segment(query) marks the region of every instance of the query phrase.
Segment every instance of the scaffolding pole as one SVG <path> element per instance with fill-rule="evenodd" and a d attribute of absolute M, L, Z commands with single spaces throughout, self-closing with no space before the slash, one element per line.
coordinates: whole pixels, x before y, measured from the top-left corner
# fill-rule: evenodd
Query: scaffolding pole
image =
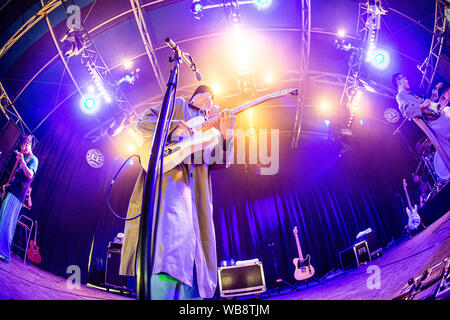
<path fill-rule="evenodd" d="M 304 100 L 305 84 L 309 67 L 310 48 L 311 28 L 311 0 L 302 0 L 301 17 L 301 41 L 299 85 L 296 113 L 293 130 L 293 136 L 292 140 L 291 147 L 297 149 L 300 136 L 302 124 L 304 109 Z"/>

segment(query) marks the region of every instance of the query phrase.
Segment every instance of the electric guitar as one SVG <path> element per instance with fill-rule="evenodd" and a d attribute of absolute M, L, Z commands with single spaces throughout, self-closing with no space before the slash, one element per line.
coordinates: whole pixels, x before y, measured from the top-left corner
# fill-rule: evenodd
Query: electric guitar
<path fill-rule="evenodd" d="M 407 186 L 406 179 L 403 179 L 403 184 L 408 203 L 408 208 L 407 206 L 406 210 L 408 217 L 408 229 L 412 231 L 417 229 L 420 225 L 421 223 L 421 219 L 417 211 L 417 204 L 413 207 L 412 207 L 410 198 L 407 190 Z"/>
<path fill-rule="evenodd" d="M 436 102 L 439 96 L 439 90 L 443 85 L 442 81 L 436 85 L 436 87 L 432 90 L 432 94 L 429 100 L 430 100 L 430 104 L 426 109 L 424 116 L 425 119 L 430 120 L 435 120 L 440 117 L 440 113 L 444 106 L 442 106 L 440 102 Z"/>
<path fill-rule="evenodd" d="M 11 182 L 14 178 L 19 162 L 17 159 L 14 165 L 13 170 L 12 170 L 8 180 L 6 184 L 4 185 L 6 186 L 4 192 L 2 187 L 1 191 L 2 193 L 1 195 L 0 202 L 3 202 L 8 192 L 8 189 L 11 183 Z M 17 155 L 17 152 L 16 153 Z"/>
<path fill-rule="evenodd" d="M 37 236 L 38 228 L 37 221 L 35 221 L 36 223 L 35 233 L 34 240 L 35 241 L 31 240 L 30 243 L 28 251 L 28 256 L 29 260 L 36 264 L 40 264 L 41 262 L 41 258 L 39 250 L 39 248 L 37 245 Z"/>
<path fill-rule="evenodd" d="M 295 258 L 294 257 L 293 262 L 295 266 L 295 270 L 294 275 L 295 279 L 299 281 L 306 280 L 314 276 L 315 272 L 314 267 L 310 264 L 310 259 L 311 261 L 309 253 L 304 260 L 303 256 L 298 236 L 298 230 L 296 225 L 293 230 L 294 235 L 296 240 L 297 250 L 298 250 L 299 258 Z"/>
<path fill-rule="evenodd" d="M 193 118 L 186 122 L 193 130 L 195 133 L 189 136 L 180 137 L 178 142 L 173 142 L 166 144 L 164 151 L 163 172 L 165 173 L 172 169 L 193 153 L 207 149 L 212 148 L 219 143 L 220 135 L 220 131 L 214 128 L 220 121 L 220 115 L 216 115 L 205 121 L 203 116 Z M 253 107 L 269 100 L 290 94 L 297 95 L 298 93 L 297 89 L 285 89 L 266 95 L 242 105 L 231 110 L 234 116 Z M 149 162 L 152 140 L 147 138 L 140 150 L 140 163 L 146 171 Z"/>

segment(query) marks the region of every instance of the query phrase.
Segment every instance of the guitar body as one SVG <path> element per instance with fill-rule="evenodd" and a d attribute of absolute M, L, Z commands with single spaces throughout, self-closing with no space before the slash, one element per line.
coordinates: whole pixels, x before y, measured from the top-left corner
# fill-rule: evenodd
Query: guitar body
<path fill-rule="evenodd" d="M 194 128 L 194 134 L 189 136 L 180 137 L 179 142 L 170 143 L 165 146 L 164 153 L 164 163 L 163 172 L 165 173 L 171 170 L 192 154 L 196 152 L 212 148 L 219 143 L 220 136 L 220 131 L 215 128 L 208 129 L 207 131 L 195 130 L 196 127 L 200 127 L 205 122 L 204 117 L 200 116 L 191 119 L 186 122 L 191 128 Z M 140 154 L 141 163 L 144 169 L 147 170 L 151 151 L 152 140 L 147 139 L 144 143 L 141 149 Z"/>
<path fill-rule="evenodd" d="M 415 230 L 419 227 L 421 223 L 421 219 L 418 213 L 417 209 L 417 205 L 415 205 L 411 210 L 408 208 L 406 208 L 406 210 L 408 217 L 408 227 L 410 231 Z"/>
<path fill-rule="evenodd" d="M 39 250 L 39 248 L 36 243 L 36 242 L 32 240 L 31 239 L 30 244 L 28 251 L 28 259 L 34 263 L 36 264 L 40 264 L 41 262 L 41 258 Z"/>
<path fill-rule="evenodd" d="M 293 261 L 295 268 L 294 274 L 294 278 L 298 281 L 308 280 L 308 279 L 313 277 L 315 273 L 315 271 L 312 265 L 311 266 L 311 261 L 310 254 L 306 255 L 306 258 L 303 258 L 303 255 L 298 235 L 298 230 L 297 226 L 295 226 L 293 232 L 295 237 L 299 258 L 294 258 Z"/>
<path fill-rule="evenodd" d="M 307 257 L 303 260 L 302 260 L 298 258 L 294 258 L 293 260 L 294 266 L 295 264 L 294 278 L 298 281 L 306 280 L 314 276 L 315 272 L 314 268 L 311 264 L 310 261 L 310 257 L 308 254 Z"/>
<path fill-rule="evenodd" d="M 435 120 L 440 117 L 440 113 L 442 109 L 442 107 L 440 103 L 432 102 L 430 102 L 430 105 L 426 108 L 427 112 L 425 113 L 424 118 L 428 120 Z"/>
<path fill-rule="evenodd" d="M 411 231 L 416 230 L 421 224 L 421 219 L 418 213 L 417 209 L 417 205 L 413 206 L 412 206 L 407 187 L 406 179 L 403 179 L 403 185 L 405 193 L 408 203 L 408 207 L 406 207 L 406 211 L 408 216 L 408 229 Z"/>

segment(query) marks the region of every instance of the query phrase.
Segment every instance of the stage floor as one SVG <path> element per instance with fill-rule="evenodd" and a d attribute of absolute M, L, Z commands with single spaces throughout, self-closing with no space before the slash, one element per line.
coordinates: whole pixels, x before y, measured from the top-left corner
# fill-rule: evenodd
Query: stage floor
<path fill-rule="evenodd" d="M 298 292 L 286 286 L 279 296 L 276 292 L 264 300 L 287 300 L 390 300 L 398 296 L 402 288 L 410 278 L 416 277 L 432 266 L 450 256 L 450 211 L 425 229 L 415 235 L 410 239 L 406 234 L 400 243 L 385 249 L 383 255 L 366 266 L 347 271 L 329 280 L 324 279 L 322 286 L 314 281 L 310 283 L 308 289 L 305 285 L 297 286 Z M 370 266 L 378 266 L 380 283 L 379 289 L 369 289 L 373 283 L 369 277 L 373 276 L 375 268 Z"/>
<path fill-rule="evenodd" d="M 293 291 L 288 287 L 281 288 L 280 294 L 274 292 L 268 298 L 267 291 L 263 296 L 263 300 L 390 300 L 397 296 L 403 286 L 410 278 L 415 277 L 435 264 L 450 256 L 450 211 L 411 239 L 405 236 L 405 240 L 385 250 L 382 256 L 372 261 L 369 265 L 345 272 L 331 279 L 323 279 L 325 284 L 321 285 L 316 282 L 311 282 L 308 289 L 303 285 L 297 287 L 298 291 Z M 66 279 L 50 273 L 30 264 L 24 264 L 16 256 L 7 264 L 0 261 L 0 300 L 7 300 L 11 299 L 18 300 L 128 300 L 133 299 L 121 295 L 110 293 L 94 288 L 82 285 L 80 289 L 67 289 Z M 367 283 L 373 273 L 368 273 L 368 268 L 375 265 L 379 267 L 380 289 L 369 289 Z"/>
<path fill-rule="evenodd" d="M 22 260 L 12 254 L 10 263 L 0 262 L 0 300 L 130 300 L 130 298 L 116 294 L 111 293 L 81 284 L 79 289 L 75 288 L 71 289 L 67 287 L 67 279 L 45 271 L 31 264 L 24 264 Z"/>

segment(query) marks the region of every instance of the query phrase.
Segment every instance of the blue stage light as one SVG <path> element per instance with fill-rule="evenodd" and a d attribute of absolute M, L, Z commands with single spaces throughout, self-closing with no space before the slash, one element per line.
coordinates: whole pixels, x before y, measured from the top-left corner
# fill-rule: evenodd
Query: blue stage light
<path fill-rule="evenodd" d="M 272 2 L 272 0 L 256 0 L 256 6 L 260 9 L 264 9 L 270 6 Z"/>
<path fill-rule="evenodd" d="M 84 104 L 85 108 L 89 110 L 93 110 L 95 107 L 96 102 L 95 101 L 93 98 L 87 98 L 86 100 L 85 98 Z"/>
<path fill-rule="evenodd" d="M 375 68 L 379 70 L 386 70 L 390 65 L 390 55 L 388 51 L 380 48 L 377 48 L 373 50 L 371 58 L 369 60 L 370 64 Z"/>
<path fill-rule="evenodd" d="M 89 114 L 93 114 L 97 112 L 99 108 L 99 106 L 96 99 L 94 97 L 88 96 L 90 97 L 85 97 L 83 101 L 83 99 L 80 100 L 80 108 L 84 113 Z"/>
<path fill-rule="evenodd" d="M 374 58 L 375 63 L 382 64 L 385 60 L 385 56 L 381 53 L 377 53 Z"/>

